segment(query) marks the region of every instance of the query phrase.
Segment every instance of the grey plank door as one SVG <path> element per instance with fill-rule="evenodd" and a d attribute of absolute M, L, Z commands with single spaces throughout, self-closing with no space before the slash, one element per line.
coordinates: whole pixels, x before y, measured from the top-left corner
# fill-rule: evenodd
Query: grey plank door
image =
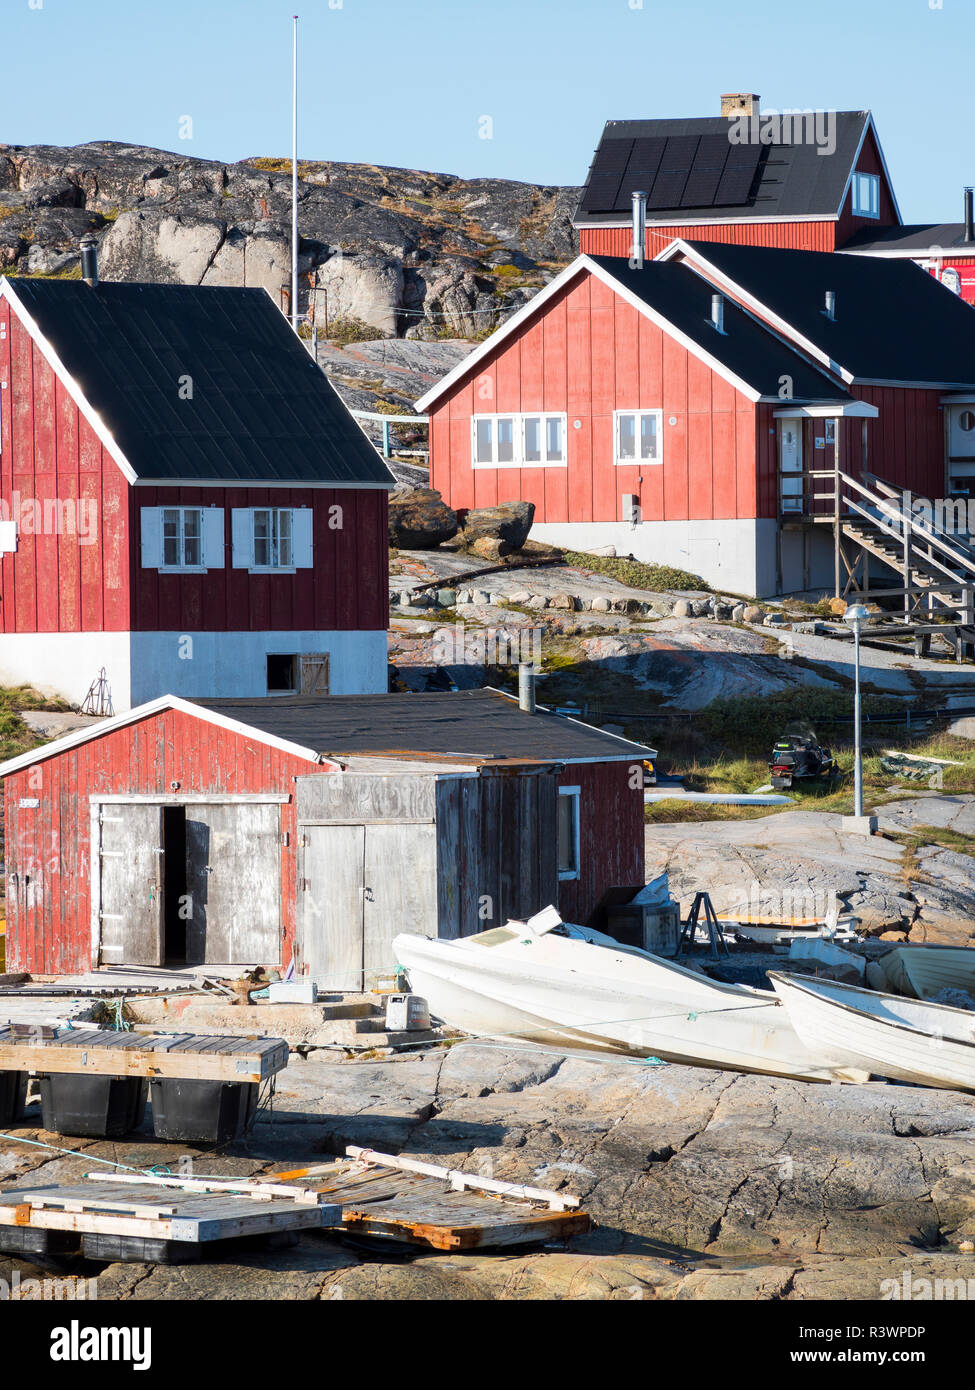
<path fill-rule="evenodd" d="M 361 825 L 307 825 L 299 828 L 302 850 L 302 881 L 299 896 L 299 930 L 304 962 L 310 975 L 322 986 L 330 989 L 355 991 L 363 989 L 363 903 L 365 827 Z"/>
<path fill-rule="evenodd" d="M 163 965 L 163 860 L 164 854 L 162 808 L 159 804 L 137 803 L 133 804 L 103 804 L 99 809 L 97 831 L 99 840 L 98 851 L 100 938 L 100 958 L 102 962 L 147 965 Z"/>
<path fill-rule="evenodd" d="M 364 944 L 364 966 L 366 981 L 371 975 L 388 972 L 396 963 L 392 942 L 399 933 L 426 933 L 430 926 L 437 927 L 436 825 L 431 824 L 403 823 L 367 826 L 365 841 L 365 874 L 363 894 Z"/>
<path fill-rule="evenodd" d="M 274 803 L 186 804 L 186 866 L 189 915 L 187 919 L 187 959 L 189 963 L 264 964 L 279 962 L 281 945 L 281 855 L 280 806 Z"/>

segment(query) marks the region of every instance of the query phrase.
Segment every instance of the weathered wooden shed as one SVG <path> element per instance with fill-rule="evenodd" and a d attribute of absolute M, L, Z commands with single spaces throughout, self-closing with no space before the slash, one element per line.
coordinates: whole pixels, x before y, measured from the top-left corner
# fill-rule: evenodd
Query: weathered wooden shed
<path fill-rule="evenodd" d="M 389 943 L 402 930 L 455 938 L 556 902 L 567 919 L 586 921 L 609 886 L 643 882 L 642 760 L 651 750 L 542 709 L 531 715 L 499 691 L 191 702 L 171 695 L 92 725 L 0 766 L 4 786 L 7 888 L 7 956 L 12 968 L 57 975 L 104 965 L 289 965 L 336 989 L 353 989 L 394 964 Z"/>

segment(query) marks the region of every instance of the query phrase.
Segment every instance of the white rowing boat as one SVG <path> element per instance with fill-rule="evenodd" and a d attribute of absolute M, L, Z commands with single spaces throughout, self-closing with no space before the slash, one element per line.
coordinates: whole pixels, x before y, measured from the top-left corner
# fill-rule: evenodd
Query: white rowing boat
<path fill-rule="evenodd" d="M 408 974 L 412 990 L 427 999 L 431 1012 L 453 1027 L 482 1036 L 520 1039 L 564 1049 L 594 1050 L 697 1065 L 821 1081 L 866 1081 L 863 1070 L 822 1064 L 798 1037 L 783 1006 L 769 992 L 709 980 L 706 976 L 638 950 L 577 939 L 512 922 L 473 937 L 449 941 L 402 934 L 393 941 L 397 959 Z"/>
<path fill-rule="evenodd" d="M 930 999 L 945 988 L 962 990 L 975 995 L 975 948 L 929 945 L 908 945 L 893 949 L 877 961 L 890 990 L 922 999 Z"/>
<path fill-rule="evenodd" d="M 880 1076 L 916 1084 L 975 1091 L 975 1012 L 882 993 L 818 978 L 769 972 L 769 978 L 786 1007 L 800 1039 L 814 1052 L 835 1066 L 862 1068 Z"/>

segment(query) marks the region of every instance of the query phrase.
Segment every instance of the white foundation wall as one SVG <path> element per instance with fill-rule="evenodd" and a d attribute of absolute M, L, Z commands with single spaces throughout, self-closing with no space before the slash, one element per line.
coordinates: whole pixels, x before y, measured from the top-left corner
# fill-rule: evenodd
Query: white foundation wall
<path fill-rule="evenodd" d="M 714 588 L 735 595 L 763 597 L 776 593 L 776 520 L 770 519 L 698 521 L 644 521 L 634 525 L 623 522 L 575 523 L 539 523 L 532 527 L 531 538 L 577 550 L 583 550 L 614 546 L 620 556 L 632 555 L 640 561 L 674 566 L 701 576 Z"/>
<path fill-rule="evenodd" d="M 143 632 L 131 634 L 131 705 L 136 705 L 165 693 L 191 697 L 262 697 L 268 695 L 266 661 L 267 654 L 329 654 L 329 694 L 383 693 L 388 689 L 386 632 L 382 631 L 263 631 L 259 632 Z"/>
<path fill-rule="evenodd" d="M 289 631 L 281 632 L 160 633 L 154 632 L 31 634 L 0 635 L 0 685 L 29 684 L 45 695 L 58 696 L 80 706 L 104 666 L 116 714 L 166 693 L 190 697 L 261 697 L 267 695 L 266 656 L 271 653 L 298 655 L 328 653 L 331 694 L 383 693 L 388 689 L 386 632 L 382 631 Z"/>
<path fill-rule="evenodd" d="M 130 685 L 131 653 L 130 634 L 126 632 L 93 632 L 89 633 L 25 633 L 0 635 L 0 685 L 29 684 L 45 696 L 59 697 L 77 705 L 83 702 L 93 682 L 97 680 L 101 668 L 105 669 L 116 712 L 129 707 L 127 702 Z"/>

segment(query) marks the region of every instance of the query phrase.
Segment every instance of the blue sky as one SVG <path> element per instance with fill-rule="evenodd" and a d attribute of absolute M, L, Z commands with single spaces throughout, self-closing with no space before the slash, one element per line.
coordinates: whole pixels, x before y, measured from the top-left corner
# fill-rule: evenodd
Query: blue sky
<path fill-rule="evenodd" d="M 975 181 L 975 94 L 972 79 L 975 30 L 974 0 L 784 0 L 458 0 L 106 0 L 0 0 L 2 46 L 9 56 L 0 93 L 0 139 L 17 144 L 73 144 L 92 139 L 116 139 L 225 160 L 290 152 L 291 13 L 299 8 L 301 39 L 301 155 L 554 183 L 581 183 L 605 119 L 716 114 L 721 91 L 757 91 L 767 108 L 873 109 L 905 221 L 961 220 L 963 183 Z M 192 139 L 180 139 L 180 120 L 192 117 Z M 492 139 L 480 138 L 484 116 L 492 118 Z"/>

